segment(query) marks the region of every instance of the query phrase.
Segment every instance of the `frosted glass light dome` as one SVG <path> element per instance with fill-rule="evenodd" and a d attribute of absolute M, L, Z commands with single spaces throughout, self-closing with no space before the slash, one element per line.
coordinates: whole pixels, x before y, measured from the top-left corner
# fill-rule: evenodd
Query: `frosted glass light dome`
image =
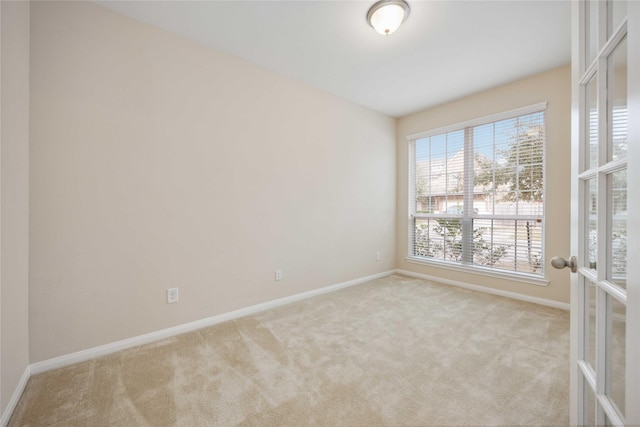
<path fill-rule="evenodd" d="M 409 14 L 409 5 L 403 0 L 381 0 L 373 5 L 369 10 L 367 16 L 368 23 L 380 34 L 387 35 L 394 33 L 407 18 Z"/>

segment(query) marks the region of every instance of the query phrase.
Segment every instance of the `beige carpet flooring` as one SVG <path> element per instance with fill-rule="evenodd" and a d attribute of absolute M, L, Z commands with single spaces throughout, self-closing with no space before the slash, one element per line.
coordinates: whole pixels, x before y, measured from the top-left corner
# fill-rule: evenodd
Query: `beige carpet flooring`
<path fill-rule="evenodd" d="M 569 312 L 401 276 L 395 275 L 204 329 L 32 377 L 14 413 L 9 426 L 293 426 L 568 425 Z"/>

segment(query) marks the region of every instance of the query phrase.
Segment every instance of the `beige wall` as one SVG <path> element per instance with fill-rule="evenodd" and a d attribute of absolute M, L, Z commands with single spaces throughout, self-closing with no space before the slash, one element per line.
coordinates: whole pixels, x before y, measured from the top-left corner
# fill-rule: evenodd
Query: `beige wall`
<path fill-rule="evenodd" d="M 398 174 L 397 179 L 397 268 L 419 273 L 441 277 L 451 280 L 479 285 L 541 298 L 569 303 L 569 274 L 567 270 L 560 271 L 550 268 L 549 261 L 555 255 L 569 256 L 570 187 L 570 66 L 565 66 L 519 81 L 461 99 L 398 120 L 397 137 Z M 547 100 L 546 183 L 545 277 L 549 280 L 549 285 L 545 287 L 506 280 L 473 275 L 429 266 L 418 265 L 406 262 L 408 243 L 408 201 L 407 136 L 412 134 L 530 105 Z"/>
<path fill-rule="evenodd" d="M 31 7 L 31 265 L 30 296 L 31 362 L 35 362 L 309 290 L 395 268 L 395 120 L 244 62 L 86 2 L 34 2 Z M 172 286 L 180 289 L 180 303 L 167 305 L 165 291 Z M 283 269 L 283 281 L 274 282 L 274 268 Z M 382 261 L 376 261 L 376 252 L 381 251 Z"/>
<path fill-rule="evenodd" d="M 1 1 L 0 5 L 1 13 L 1 129 L 0 144 L 1 170 L 0 254 L 0 315 L 0 345 L 1 411 L 4 412 L 29 362 L 28 311 L 28 248 L 29 190 L 29 12 L 29 2 Z"/>

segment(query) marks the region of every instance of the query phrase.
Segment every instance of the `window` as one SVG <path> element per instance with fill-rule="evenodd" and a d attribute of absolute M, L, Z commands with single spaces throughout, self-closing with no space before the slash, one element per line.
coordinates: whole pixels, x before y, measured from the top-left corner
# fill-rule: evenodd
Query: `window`
<path fill-rule="evenodd" d="M 460 264 L 474 267 L 539 276 L 543 276 L 544 182 L 545 103 L 445 128 L 410 136 L 409 253 L 409 258 L 436 262 Z"/>

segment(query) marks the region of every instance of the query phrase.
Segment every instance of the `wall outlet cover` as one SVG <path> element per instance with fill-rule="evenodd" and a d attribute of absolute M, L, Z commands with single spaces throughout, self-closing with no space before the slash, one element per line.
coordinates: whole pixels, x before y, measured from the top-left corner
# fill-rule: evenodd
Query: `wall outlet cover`
<path fill-rule="evenodd" d="M 167 304 L 176 303 L 179 301 L 179 297 L 178 288 L 170 288 L 168 289 L 167 290 Z"/>

